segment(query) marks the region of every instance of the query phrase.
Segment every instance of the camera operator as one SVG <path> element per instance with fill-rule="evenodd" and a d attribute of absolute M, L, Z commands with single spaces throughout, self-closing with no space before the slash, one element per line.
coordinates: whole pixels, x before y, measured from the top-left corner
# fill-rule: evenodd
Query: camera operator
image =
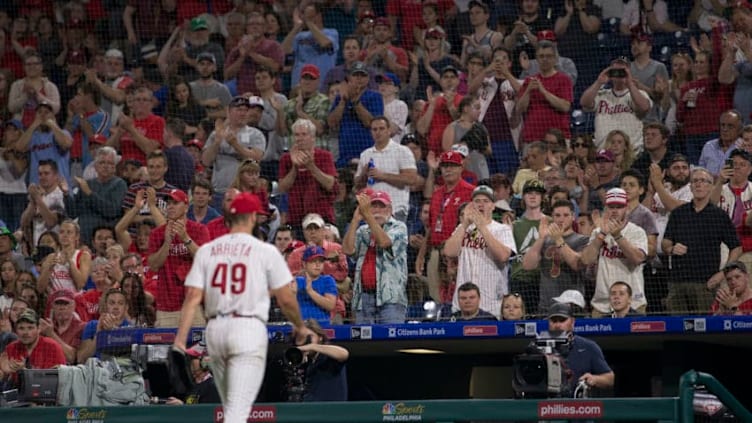
<path fill-rule="evenodd" d="M 549 333 L 554 336 L 563 332 L 568 334 L 571 340 L 571 344 L 566 360 L 567 367 L 572 371 L 571 384 L 572 390 L 582 380 L 591 388 L 608 389 L 614 385 L 614 374 L 605 359 L 601 349 L 596 343 L 573 333 L 575 321 L 570 304 L 556 303 L 550 307 L 548 319 L 549 323 Z"/>
<path fill-rule="evenodd" d="M 222 403 L 209 367 L 209 363 L 210 359 L 205 346 L 198 343 L 185 351 L 186 356 L 190 358 L 190 368 L 195 384 L 191 390 L 183 400 L 175 397 L 168 397 L 165 403 L 169 405 L 198 404 Z"/>
<path fill-rule="evenodd" d="M 303 401 L 307 402 L 326 401 L 347 401 L 347 394 L 348 388 L 347 381 L 346 362 L 349 357 L 349 351 L 342 347 L 329 344 L 328 337 L 316 320 L 308 319 L 305 324 L 315 335 L 311 342 L 297 347 L 304 355 L 304 364 L 306 368 L 306 390 L 303 396 Z"/>

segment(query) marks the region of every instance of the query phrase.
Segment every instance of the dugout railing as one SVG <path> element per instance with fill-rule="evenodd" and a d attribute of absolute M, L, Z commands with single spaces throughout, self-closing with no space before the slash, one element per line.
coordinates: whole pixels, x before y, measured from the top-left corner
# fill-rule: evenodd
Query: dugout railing
<path fill-rule="evenodd" d="M 717 410 L 709 404 L 705 410 L 695 400 L 696 389 L 701 387 L 717 397 L 733 417 L 714 421 L 752 422 L 752 414 L 711 375 L 690 370 L 680 378 L 680 397 L 652 398 L 607 398 L 524 400 L 460 400 L 388 401 L 322 403 L 299 403 L 259 404 L 254 408 L 250 422 L 309 423 L 326 423 L 427 422 L 488 421 L 535 421 L 581 419 L 590 420 L 672 422 L 693 423 L 701 414 L 703 422 Z M 136 422 L 185 423 L 221 422 L 221 407 L 213 405 L 167 406 L 138 407 L 41 407 L 0 409 L 0 422 L 46 423 L 59 422 L 74 423 L 132 423 Z"/>

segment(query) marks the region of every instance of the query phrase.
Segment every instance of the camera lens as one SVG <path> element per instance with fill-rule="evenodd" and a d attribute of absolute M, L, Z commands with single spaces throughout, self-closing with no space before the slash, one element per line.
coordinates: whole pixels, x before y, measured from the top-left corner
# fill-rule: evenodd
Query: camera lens
<path fill-rule="evenodd" d="M 296 366 L 300 365 L 303 361 L 303 352 L 299 348 L 295 347 L 289 347 L 284 353 L 284 357 L 287 364 L 291 366 Z"/>

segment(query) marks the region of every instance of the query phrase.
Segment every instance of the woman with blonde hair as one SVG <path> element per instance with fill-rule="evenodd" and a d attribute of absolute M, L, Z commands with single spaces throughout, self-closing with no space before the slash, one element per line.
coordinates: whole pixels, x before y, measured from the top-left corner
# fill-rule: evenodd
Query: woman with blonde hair
<path fill-rule="evenodd" d="M 80 237 L 80 226 L 72 219 L 67 219 L 59 225 L 60 245 L 60 250 L 47 256 L 42 263 L 37 288 L 39 292 L 51 292 L 61 289 L 69 289 L 75 292 L 80 291 L 85 285 L 90 273 L 92 258 L 88 250 L 78 248 Z"/>
<path fill-rule="evenodd" d="M 616 166 L 622 171 L 629 169 L 634 161 L 635 157 L 631 144 L 629 136 L 623 131 L 617 129 L 610 132 L 608 134 L 605 141 L 604 148 L 612 152 L 614 156 Z"/>
<path fill-rule="evenodd" d="M 247 159 L 240 164 L 230 188 L 234 188 L 242 192 L 247 192 L 255 194 L 261 202 L 263 210 L 268 210 L 269 206 L 268 201 L 268 196 L 266 188 L 267 183 L 265 179 L 260 177 L 260 164 L 256 161 L 251 159 Z"/>

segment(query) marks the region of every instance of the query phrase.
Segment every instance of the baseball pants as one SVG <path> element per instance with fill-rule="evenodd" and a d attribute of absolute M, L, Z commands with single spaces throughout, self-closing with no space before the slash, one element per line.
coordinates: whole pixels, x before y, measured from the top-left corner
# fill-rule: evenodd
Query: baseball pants
<path fill-rule="evenodd" d="M 223 406 L 225 423 L 245 423 L 248 418 L 253 404 L 259 392 L 263 379 L 266 366 L 266 358 L 268 339 L 268 333 L 264 322 L 256 318 L 244 318 L 227 316 L 214 318 L 209 321 L 206 330 L 206 336 L 208 352 L 211 359 L 210 365 Z"/>

